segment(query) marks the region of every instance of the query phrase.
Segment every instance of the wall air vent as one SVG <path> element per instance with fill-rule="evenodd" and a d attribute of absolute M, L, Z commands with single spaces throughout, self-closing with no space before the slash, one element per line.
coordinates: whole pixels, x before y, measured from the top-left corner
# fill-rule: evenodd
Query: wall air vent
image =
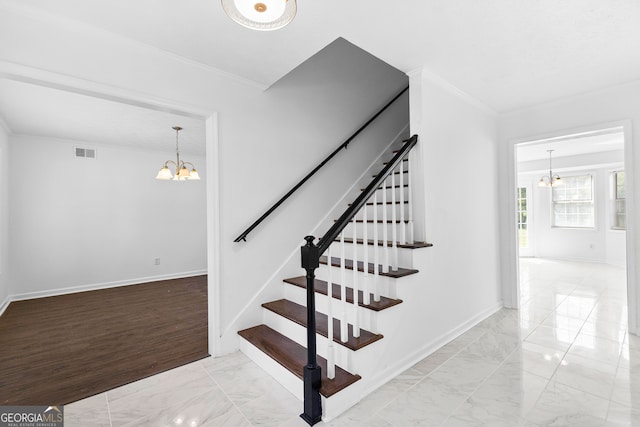
<path fill-rule="evenodd" d="M 75 157 L 80 158 L 84 158 L 95 159 L 96 157 L 96 150 L 91 148 L 85 148 L 75 147 Z"/>

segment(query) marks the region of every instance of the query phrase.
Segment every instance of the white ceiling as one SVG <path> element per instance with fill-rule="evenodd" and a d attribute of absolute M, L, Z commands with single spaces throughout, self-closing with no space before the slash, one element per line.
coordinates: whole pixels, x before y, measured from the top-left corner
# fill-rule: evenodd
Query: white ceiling
<path fill-rule="evenodd" d="M 53 21 L 77 33 L 80 41 L 83 31 L 101 31 L 200 63 L 264 87 L 270 85 L 337 38 L 342 37 L 405 72 L 425 68 L 500 113 L 527 106 L 640 79 L 640 0 L 547 0 L 525 1 L 501 0 L 408 0 L 389 2 L 323 0 L 319 1 L 298 0 L 298 15 L 289 26 L 274 32 L 251 31 L 234 23 L 224 13 L 219 0 L 172 1 L 168 0 L 0 0 L 0 6 L 14 8 L 41 19 Z M 0 80 L 0 114 L 14 133 L 45 135 L 90 142 L 123 143 L 149 148 L 173 149 L 172 125 L 179 124 L 186 129 L 181 134 L 181 146 L 185 152 L 204 154 L 204 125 L 200 120 L 7 80 Z"/>
<path fill-rule="evenodd" d="M 602 153 L 606 152 L 624 150 L 624 134 L 619 131 L 605 132 L 607 131 L 582 135 L 561 137 L 517 145 L 517 158 L 519 163 L 549 158 L 549 154 L 546 150 L 554 150 L 551 157 L 557 158 L 574 156 L 584 154 Z"/>
<path fill-rule="evenodd" d="M 168 0 L 1 0 L 47 14 L 52 18 L 69 19 L 114 33 L 268 86 L 333 40 L 341 36 L 406 73 L 424 67 L 497 111 L 502 112 L 563 97 L 636 80 L 640 77 L 640 0 L 547 0 L 525 1 L 501 0 L 407 0 L 392 2 L 375 2 L 360 0 L 298 0 L 298 15 L 290 26 L 274 32 L 251 31 L 234 23 L 224 14 L 219 0 L 172 1 Z"/>

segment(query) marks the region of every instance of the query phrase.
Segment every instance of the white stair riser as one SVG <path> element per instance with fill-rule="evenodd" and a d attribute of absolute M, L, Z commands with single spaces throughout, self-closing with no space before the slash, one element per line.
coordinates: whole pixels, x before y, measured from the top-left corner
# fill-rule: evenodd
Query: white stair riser
<path fill-rule="evenodd" d="M 398 248 L 398 262 L 400 267 L 407 268 L 412 268 L 413 264 L 413 257 L 412 252 L 415 250 L 404 248 Z M 359 245 L 347 244 L 345 242 L 345 259 L 353 259 L 354 250 L 354 246 L 358 246 L 355 249 L 359 261 L 364 261 L 364 245 L 360 244 Z M 389 251 L 389 257 L 393 256 L 391 247 L 378 246 L 378 259 L 379 263 L 384 265 L 385 255 L 385 251 Z M 333 258 L 334 257 L 342 258 L 341 250 L 341 246 L 339 242 L 334 242 L 331 248 Z M 368 259 L 368 263 L 374 263 L 375 249 L 374 245 L 367 245 Z M 328 251 L 323 254 L 327 255 Z"/>
<path fill-rule="evenodd" d="M 378 312 L 364 307 L 359 307 L 358 314 L 361 327 L 375 333 L 380 333 L 386 322 L 386 318 L 392 311 L 396 311 L 397 307 L 392 307 Z M 332 301 L 332 313 L 333 317 L 342 320 L 345 315 L 348 323 L 353 324 L 355 316 L 354 305 L 350 303 L 343 304 L 341 300 L 334 298 Z M 285 284 L 284 297 L 288 300 L 306 307 L 306 289 L 301 288 L 294 285 Z M 316 311 L 326 314 L 328 313 L 328 302 L 329 300 L 327 296 L 316 292 L 315 295 L 316 307 Z"/>
<path fill-rule="evenodd" d="M 401 242 L 401 231 L 400 224 L 385 224 L 377 223 L 379 224 L 367 223 L 367 239 L 373 239 L 374 227 L 378 229 L 378 240 L 384 240 L 384 229 L 386 226 L 387 232 L 387 240 L 392 242 L 393 230 L 393 225 L 397 226 L 397 237 L 396 241 Z M 345 238 L 353 238 L 353 223 L 349 223 L 344 230 L 344 234 Z M 363 230 L 363 223 L 356 223 L 356 234 L 358 238 L 362 238 L 364 233 Z M 406 236 L 408 241 L 410 237 L 409 225 L 405 222 Z M 388 220 L 391 220 L 390 216 Z"/>
<path fill-rule="evenodd" d="M 239 339 L 239 348 L 244 354 L 266 372 L 274 378 L 298 399 L 302 401 L 304 397 L 303 381 L 281 365 L 275 360 L 255 346 L 240 336 Z"/>
<path fill-rule="evenodd" d="M 334 342 L 333 345 L 336 365 L 353 374 L 358 374 L 363 377 L 371 375 L 376 364 L 376 345 L 381 343 L 382 339 L 367 346 L 355 351 Z M 284 335 L 301 345 L 307 347 L 307 332 L 306 328 L 279 315 L 267 309 L 263 309 L 264 313 L 264 324 Z M 317 350 L 317 354 L 326 359 L 328 358 L 328 339 L 320 334 L 316 334 Z"/>
<path fill-rule="evenodd" d="M 391 218 L 393 209 L 395 206 L 396 214 L 397 218 L 399 219 L 401 215 L 401 211 L 404 210 L 404 218 L 407 219 L 408 217 L 408 204 L 405 203 L 404 205 L 384 205 L 370 206 L 366 206 L 368 219 L 373 219 L 374 209 L 377 210 L 378 219 L 382 219 L 383 215 L 383 211 L 386 210 L 388 218 Z M 358 214 L 358 218 L 362 220 L 362 210 Z M 399 201 L 399 199 L 396 200 Z"/>
<path fill-rule="evenodd" d="M 382 202 L 383 192 L 386 192 L 387 201 L 392 201 L 392 194 L 395 190 L 396 194 L 396 200 L 400 201 L 400 191 L 403 191 L 404 193 L 405 200 L 409 200 L 408 199 L 410 192 L 408 187 L 403 187 L 402 189 L 400 188 L 390 189 L 392 188 L 380 189 L 377 190 L 378 198 L 378 202 Z M 399 185 L 399 182 L 396 182 L 396 185 Z M 373 197 L 372 198 L 370 201 L 372 201 Z"/>
<path fill-rule="evenodd" d="M 358 289 L 363 291 L 366 289 L 371 293 L 375 293 L 377 285 L 377 292 L 381 295 L 389 296 L 397 285 L 397 279 L 391 278 L 386 276 L 369 274 L 365 276 L 364 272 L 357 272 L 357 285 Z M 329 281 L 329 274 L 328 269 L 332 268 L 331 280 L 333 283 L 342 284 L 341 273 L 340 268 L 336 267 L 330 267 L 326 265 L 321 265 L 319 269 L 316 270 L 316 278 L 326 281 Z M 353 270 L 345 270 L 345 277 L 344 284 L 348 287 L 353 287 Z"/>
<path fill-rule="evenodd" d="M 370 273 L 366 275 L 363 271 L 357 271 L 358 289 L 364 289 L 364 286 L 368 286 L 371 292 L 373 292 L 373 284 L 375 279 L 381 287 L 379 288 L 380 292 L 389 292 L 389 287 L 395 284 L 398 279 L 380 275 L 376 277 L 374 274 Z M 327 281 L 329 277 L 329 273 L 328 269 L 331 268 L 331 280 L 335 283 L 342 283 L 342 273 L 340 267 L 332 266 L 331 267 L 325 264 L 320 264 L 320 267 L 316 269 L 316 278 Z M 345 269 L 345 284 L 350 287 L 353 287 L 353 270 Z"/>
<path fill-rule="evenodd" d="M 403 279 L 396 279 L 385 276 L 379 276 L 375 277 L 372 273 L 365 276 L 364 272 L 357 271 L 357 288 L 360 290 L 368 289 L 370 293 L 375 293 L 374 283 L 377 283 L 378 287 L 378 292 L 382 295 L 394 298 L 398 281 Z M 315 277 L 321 280 L 328 281 L 329 275 L 327 271 L 329 267 L 325 265 L 321 265 L 316 271 Z M 341 269 L 338 267 L 332 267 L 332 272 L 331 279 L 333 283 L 342 283 L 341 274 Z M 345 270 L 345 284 L 349 287 L 353 287 L 353 270 Z"/>
<path fill-rule="evenodd" d="M 303 380 L 299 378 L 266 354 L 240 336 L 240 350 L 248 357 L 286 388 L 291 393 L 302 402 L 304 390 L 303 385 Z M 342 413 L 351 407 L 361 399 L 364 394 L 371 391 L 367 387 L 369 384 L 360 380 L 354 384 L 328 398 L 321 396 L 322 410 L 322 416 L 324 421 L 329 421 Z"/>

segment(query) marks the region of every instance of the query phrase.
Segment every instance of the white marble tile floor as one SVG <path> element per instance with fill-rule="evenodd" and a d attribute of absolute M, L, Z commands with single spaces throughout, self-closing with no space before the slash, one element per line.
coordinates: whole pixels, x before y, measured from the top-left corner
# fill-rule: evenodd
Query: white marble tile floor
<path fill-rule="evenodd" d="M 625 269 L 610 266 L 539 259 L 521 259 L 521 310 L 503 309 L 389 382 L 335 420 L 317 426 L 356 426 L 379 427 L 429 426 L 458 427 L 483 426 L 640 426 L 640 337 L 627 335 Z M 240 352 L 223 357 L 206 359 L 67 405 L 65 411 L 66 427 L 197 426 L 246 426 L 301 427 L 307 426 L 299 417 L 302 403 Z"/>

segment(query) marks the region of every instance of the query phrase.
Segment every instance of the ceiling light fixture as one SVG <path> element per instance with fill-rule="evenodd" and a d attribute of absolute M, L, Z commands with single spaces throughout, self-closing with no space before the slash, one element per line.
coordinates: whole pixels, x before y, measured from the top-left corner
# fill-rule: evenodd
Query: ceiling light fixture
<path fill-rule="evenodd" d="M 297 10 L 296 0 L 222 0 L 222 6 L 227 15 L 236 22 L 241 25 L 254 30 L 267 31 L 280 29 L 290 23 L 295 17 Z"/>
<path fill-rule="evenodd" d="M 193 164 L 189 162 L 185 162 L 180 159 L 178 140 L 178 132 L 183 129 L 178 126 L 171 127 L 176 131 L 176 161 L 171 160 L 167 160 L 156 176 L 156 179 L 161 180 L 180 180 L 178 181 L 187 180 L 199 180 L 200 178 Z M 175 167 L 175 177 L 171 172 L 168 165 L 172 163 Z M 192 169 L 189 171 L 185 165 L 190 165 Z"/>
<path fill-rule="evenodd" d="M 551 157 L 554 150 L 546 150 L 549 154 L 549 175 L 545 175 L 540 178 L 538 185 L 540 187 L 553 187 L 561 185 L 562 183 L 561 177 L 558 174 L 554 175 L 552 171 L 552 161 Z"/>

